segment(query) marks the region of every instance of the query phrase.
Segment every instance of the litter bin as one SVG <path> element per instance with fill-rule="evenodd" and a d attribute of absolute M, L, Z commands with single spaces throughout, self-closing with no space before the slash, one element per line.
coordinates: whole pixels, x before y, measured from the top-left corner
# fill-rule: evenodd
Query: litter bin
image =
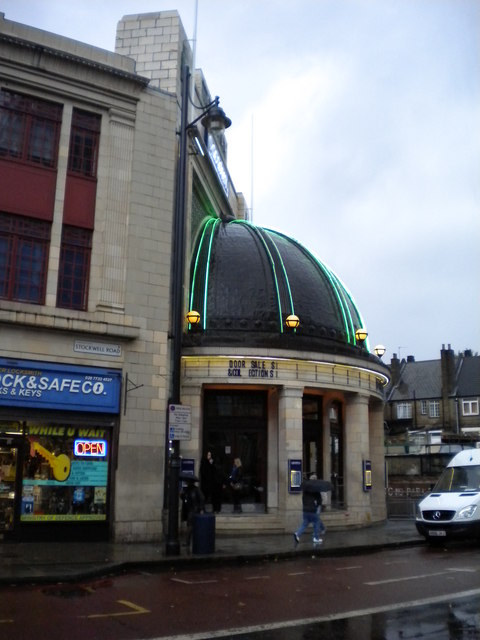
<path fill-rule="evenodd" d="M 210 554 L 215 552 L 215 515 L 210 513 L 205 513 L 203 514 L 195 514 L 193 519 L 192 542 L 192 554 Z"/>

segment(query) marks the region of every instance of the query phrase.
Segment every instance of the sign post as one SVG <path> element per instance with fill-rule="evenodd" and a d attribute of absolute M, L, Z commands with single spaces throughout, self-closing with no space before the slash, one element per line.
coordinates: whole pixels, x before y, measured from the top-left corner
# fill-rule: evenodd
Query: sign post
<path fill-rule="evenodd" d="M 192 407 L 178 404 L 169 404 L 169 440 L 191 440 L 191 408 Z"/>

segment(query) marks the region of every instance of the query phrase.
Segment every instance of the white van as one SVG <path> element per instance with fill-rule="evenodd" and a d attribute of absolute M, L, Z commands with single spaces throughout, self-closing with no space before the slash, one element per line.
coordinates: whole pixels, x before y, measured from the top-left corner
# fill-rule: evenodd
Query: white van
<path fill-rule="evenodd" d="M 480 538 L 480 449 L 468 449 L 457 453 L 452 459 L 442 473 L 431 493 L 421 500 L 417 507 L 416 520 L 417 531 L 432 543 L 450 539 L 473 539 Z"/>

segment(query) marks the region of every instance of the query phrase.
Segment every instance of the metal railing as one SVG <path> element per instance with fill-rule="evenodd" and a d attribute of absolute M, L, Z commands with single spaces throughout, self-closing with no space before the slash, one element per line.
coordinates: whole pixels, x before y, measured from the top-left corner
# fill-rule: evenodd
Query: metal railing
<path fill-rule="evenodd" d="M 416 506 L 419 500 L 413 497 L 395 497 L 387 496 L 387 518 L 390 519 L 415 520 Z"/>

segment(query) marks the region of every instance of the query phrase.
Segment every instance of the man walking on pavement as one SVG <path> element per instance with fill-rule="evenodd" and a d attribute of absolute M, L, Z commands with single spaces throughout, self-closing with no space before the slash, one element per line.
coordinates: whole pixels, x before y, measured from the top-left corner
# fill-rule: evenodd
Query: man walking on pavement
<path fill-rule="evenodd" d="M 324 534 L 326 529 L 320 518 L 319 513 L 321 508 L 322 502 L 320 483 L 317 479 L 316 474 L 312 474 L 309 480 L 303 483 L 302 488 L 303 521 L 298 529 L 293 534 L 295 546 L 300 542 L 300 538 L 307 528 L 310 523 L 313 527 L 313 544 L 319 544 L 323 541 L 320 536 Z"/>

